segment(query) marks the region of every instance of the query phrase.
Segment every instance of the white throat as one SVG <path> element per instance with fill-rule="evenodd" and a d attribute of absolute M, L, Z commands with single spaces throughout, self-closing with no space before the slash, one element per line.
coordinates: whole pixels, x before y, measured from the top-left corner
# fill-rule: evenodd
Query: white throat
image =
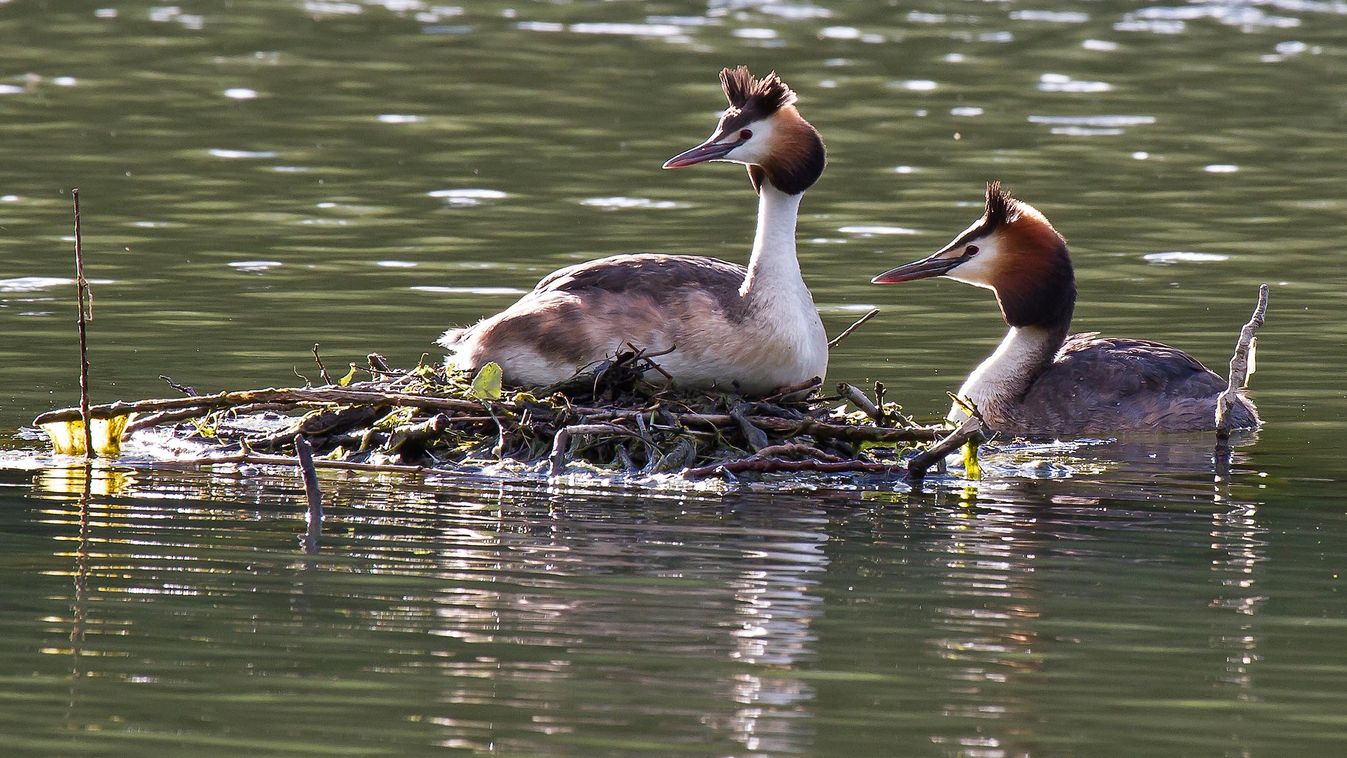
<path fill-rule="evenodd" d="M 740 292 L 742 296 L 765 287 L 803 286 L 797 255 L 795 238 L 799 206 L 804 193 L 790 195 L 779 190 L 765 180 L 761 186 L 756 232 L 746 278 Z"/>
<path fill-rule="evenodd" d="M 994 414 L 1008 404 L 1016 403 L 1055 355 L 1062 343 L 1062 331 L 1053 328 L 1033 327 L 1011 327 L 997 349 L 968 376 L 958 394 L 973 401 L 979 410 Z M 955 404 L 948 417 L 953 420 L 960 420 L 967 415 Z"/>

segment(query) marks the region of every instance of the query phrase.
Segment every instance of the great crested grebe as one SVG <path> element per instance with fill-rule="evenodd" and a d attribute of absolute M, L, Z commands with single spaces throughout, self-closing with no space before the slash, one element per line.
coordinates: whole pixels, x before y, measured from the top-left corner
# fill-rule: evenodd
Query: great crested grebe
<path fill-rule="evenodd" d="M 545 385 L 560 381 L 631 346 L 662 355 L 656 361 L 678 386 L 735 388 L 744 393 L 762 393 L 825 375 L 828 354 L 826 334 L 797 262 L 795 232 L 801 195 L 822 175 L 826 149 L 817 131 L 796 111 L 796 95 L 774 72 L 758 80 L 743 66 L 720 71 L 721 83 L 729 103 L 709 140 L 666 161 L 664 169 L 682 168 L 708 161 L 745 163 L 759 198 L 756 234 L 747 268 L 710 257 L 645 253 L 614 256 L 556 270 L 510 307 L 469 327 L 447 331 L 438 342 L 450 350 L 449 367 L 473 371 L 491 360 L 502 366 L 505 382 L 518 385 Z M 650 371 L 651 380 L 664 379 Z"/>
<path fill-rule="evenodd" d="M 1066 242 L 1038 209 L 1014 199 L 995 182 L 987 186 L 985 214 L 945 247 L 926 258 L 895 268 L 872 279 L 875 284 L 892 284 L 939 276 L 994 290 L 1009 332 L 994 353 L 969 375 L 958 394 L 971 399 L 993 429 L 1028 436 L 1074 435 L 1156 431 L 1214 430 L 1216 398 L 1229 384 L 1187 353 L 1160 343 L 1136 339 L 1100 337 L 1097 333 L 1068 334 L 1076 297 L 1075 277 Z M 1253 403 L 1241 395 L 1230 409 L 1233 428 L 1255 428 L 1260 423 Z M 956 404 L 951 419 L 964 415 Z"/>

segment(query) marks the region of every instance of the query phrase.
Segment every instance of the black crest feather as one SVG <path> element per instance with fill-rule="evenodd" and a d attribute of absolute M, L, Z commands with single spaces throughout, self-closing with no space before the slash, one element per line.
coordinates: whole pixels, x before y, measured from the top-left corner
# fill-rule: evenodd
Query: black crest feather
<path fill-rule="evenodd" d="M 1003 188 L 998 179 L 987 184 L 986 193 L 986 227 L 991 228 L 1014 221 L 1019 212 L 1017 201 Z"/>
<path fill-rule="evenodd" d="M 742 111 L 754 111 L 759 118 L 770 115 L 781 108 L 796 103 L 797 97 L 793 90 L 781 80 L 775 70 L 759 80 L 754 77 L 746 66 L 740 66 L 734 69 L 723 68 L 720 75 L 723 88 L 730 105 Z"/>

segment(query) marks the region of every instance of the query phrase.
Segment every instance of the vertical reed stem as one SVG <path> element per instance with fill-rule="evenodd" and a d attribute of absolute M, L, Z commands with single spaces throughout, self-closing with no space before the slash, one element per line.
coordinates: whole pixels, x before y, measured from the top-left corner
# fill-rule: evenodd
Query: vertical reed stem
<path fill-rule="evenodd" d="M 87 322 L 90 317 L 86 305 L 88 286 L 84 273 L 82 249 L 79 192 L 79 188 L 73 188 L 72 193 L 74 212 L 74 238 L 78 315 L 77 322 L 80 353 L 80 407 L 84 436 L 86 461 L 91 461 L 95 456 L 92 437 L 88 380 L 90 366 L 87 343 Z"/>

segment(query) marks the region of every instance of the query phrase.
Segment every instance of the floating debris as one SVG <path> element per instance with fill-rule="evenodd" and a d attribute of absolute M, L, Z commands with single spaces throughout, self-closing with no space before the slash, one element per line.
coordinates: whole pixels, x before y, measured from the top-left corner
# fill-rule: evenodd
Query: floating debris
<path fill-rule="evenodd" d="M 634 348 L 564 382 L 544 388 L 522 389 L 503 386 L 500 368 L 490 363 L 473 375 L 426 362 L 408 370 L 392 369 L 377 353 L 368 356 L 368 367 L 352 364 L 345 376 L 322 386 L 259 389 L 205 394 L 167 381 L 185 396 L 95 405 L 87 413 L 110 439 L 95 443 L 101 455 L 116 456 L 118 438 L 128 442 L 141 435 L 160 441 L 154 461 L 184 465 L 242 463 L 296 465 L 296 437 L 309 441 L 317 467 L 410 472 L 473 470 L 510 462 L 555 477 L 574 467 L 613 477 L 677 474 L 689 479 L 775 472 L 852 472 L 917 479 L 944 454 L 928 455 L 919 472 L 909 470 L 921 447 L 944 437 L 948 453 L 975 436 L 967 428 L 951 448 L 948 428 L 914 424 L 896 404 L 883 402 L 882 385 L 875 401 L 853 385 L 838 385 L 838 395 L 821 396 L 819 379 L 760 398 L 722 392 L 681 390 L 646 380 L 661 373 L 655 356 Z M 75 452 L 69 440 L 82 431 L 80 409 L 68 408 L 42 414 L 35 421 L 63 452 Z M 141 444 L 135 450 L 152 450 L 156 445 Z"/>

